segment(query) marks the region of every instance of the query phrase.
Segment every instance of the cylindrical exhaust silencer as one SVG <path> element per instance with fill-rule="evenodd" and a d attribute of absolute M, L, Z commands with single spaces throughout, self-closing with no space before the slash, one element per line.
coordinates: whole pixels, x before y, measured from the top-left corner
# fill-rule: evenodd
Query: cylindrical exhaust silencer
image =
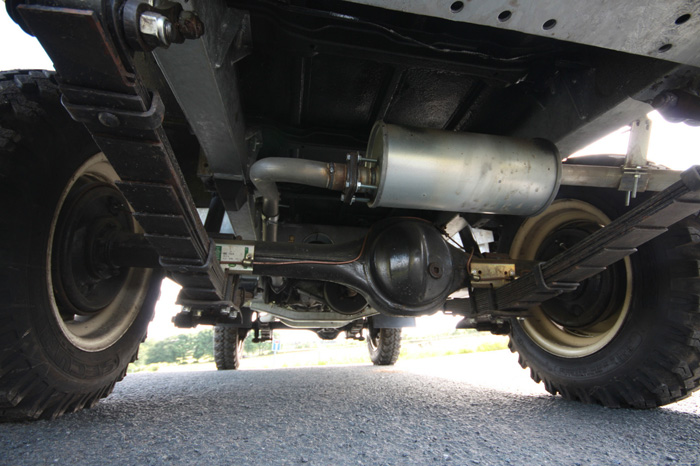
<path fill-rule="evenodd" d="M 552 202 L 558 190 L 561 177 L 561 161 L 557 150 L 553 143 L 543 140 L 527 140 L 488 135 L 427 129 L 410 128 L 377 122 L 370 135 L 366 157 L 377 161 L 377 188 L 369 207 L 385 207 L 530 216 L 540 213 Z"/>

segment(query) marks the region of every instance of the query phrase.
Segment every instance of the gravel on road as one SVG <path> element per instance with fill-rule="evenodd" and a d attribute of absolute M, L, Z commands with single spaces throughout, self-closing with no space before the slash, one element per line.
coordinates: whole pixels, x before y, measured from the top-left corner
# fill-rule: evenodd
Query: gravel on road
<path fill-rule="evenodd" d="M 509 352 L 501 351 L 404 362 L 388 368 L 368 365 L 214 372 L 140 373 L 128 375 L 111 396 L 92 409 L 48 421 L 0 425 L 0 465 L 180 465 L 452 465 L 700 465 L 700 397 L 696 395 L 670 407 L 646 411 L 616 410 L 570 402 L 546 394 L 541 386 L 532 383 Z"/>

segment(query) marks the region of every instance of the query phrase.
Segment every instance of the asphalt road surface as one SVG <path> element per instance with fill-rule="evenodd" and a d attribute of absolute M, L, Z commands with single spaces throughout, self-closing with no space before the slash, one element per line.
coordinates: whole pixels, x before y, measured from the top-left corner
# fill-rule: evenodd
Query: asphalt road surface
<path fill-rule="evenodd" d="M 521 370 L 507 351 L 400 362 L 393 368 L 376 368 L 369 365 L 227 372 L 143 373 L 128 375 L 111 396 L 92 409 L 50 421 L 0 425 L 0 464 L 7 465 L 175 465 L 184 464 L 219 465 L 644 465 L 700 465 L 700 396 L 696 395 L 670 407 L 648 411 L 613 410 L 570 402 L 548 395 Z"/>

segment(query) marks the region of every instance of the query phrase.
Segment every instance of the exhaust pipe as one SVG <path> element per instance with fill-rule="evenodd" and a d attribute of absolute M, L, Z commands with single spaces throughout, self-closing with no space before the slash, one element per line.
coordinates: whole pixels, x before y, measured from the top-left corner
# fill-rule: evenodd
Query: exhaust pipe
<path fill-rule="evenodd" d="M 257 161 L 250 167 L 250 179 L 263 197 L 262 211 L 263 215 L 263 237 L 265 241 L 277 241 L 277 224 L 279 213 L 279 192 L 276 185 L 277 182 L 286 182 L 331 189 L 335 189 L 338 185 L 343 186 L 345 179 L 345 166 L 338 167 L 340 173 L 336 173 L 334 164 L 308 160 L 284 158 L 268 158 Z"/>
<path fill-rule="evenodd" d="M 358 183 L 367 183 L 372 177 L 371 169 L 364 167 L 357 167 L 352 174 L 348 174 L 348 165 L 340 163 L 328 163 L 310 160 L 272 157 L 259 160 L 250 167 L 250 177 L 257 190 L 263 197 L 262 213 L 264 217 L 263 226 L 263 240 L 268 241 L 276 241 L 277 235 L 277 224 L 279 213 L 279 192 L 276 185 L 277 182 L 285 182 L 317 187 L 338 191 L 346 191 L 349 186 L 348 180 L 354 175 Z"/>
<path fill-rule="evenodd" d="M 559 154 L 554 144 L 544 140 L 527 140 L 496 136 L 404 127 L 377 122 L 372 130 L 365 158 L 361 158 L 356 154 L 349 157 L 347 164 L 283 158 L 267 158 L 254 163 L 250 171 L 251 180 L 263 197 L 263 238 L 267 241 L 276 241 L 279 198 L 276 182 L 290 182 L 342 191 L 344 201 L 351 202 L 359 196 L 372 207 L 385 207 L 530 216 L 535 215 L 546 209 L 556 196 L 561 180 L 562 169 Z"/>

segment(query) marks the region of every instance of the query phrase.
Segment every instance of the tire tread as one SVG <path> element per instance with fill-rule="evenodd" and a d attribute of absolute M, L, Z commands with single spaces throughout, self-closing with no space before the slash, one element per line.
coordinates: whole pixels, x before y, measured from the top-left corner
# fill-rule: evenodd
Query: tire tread
<path fill-rule="evenodd" d="M 401 346 L 401 328 L 396 329 L 384 328 L 378 330 L 379 332 L 377 339 L 378 343 L 376 349 L 373 351 L 370 345 L 370 357 L 374 365 L 379 365 L 383 366 L 388 365 L 394 365 L 399 358 Z"/>
<path fill-rule="evenodd" d="M 214 331 L 214 353 L 217 370 L 238 370 L 240 366 L 241 347 L 240 332 L 238 328 L 216 325 Z"/>
<path fill-rule="evenodd" d="M 5 196 L 15 194 L 19 182 L 46 169 L 41 156 L 30 149 L 45 141 L 36 142 L 23 138 L 22 134 L 35 134 L 40 127 L 46 139 L 53 138 L 56 143 L 67 144 L 73 134 L 77 131 L 84 135 L 85 128 L 69 119 L 60 103 L 60 95 L 54 72 L 38 70 L 17 70 L 0 73 L 0 192 Z M 26 310 L 20 306 L 2 303 L 0 307 L 0 320 L 2 324 L 0 343 L 0 421 L 16 421 L 58 417 L 66 411 L 73 411 L 92 406 L 111 392 L 116 380 L 111 381 L 86 393 L 65 393 L 52 386 L 41 363 L 42 355 L 40 350 L 26 343 L 25 339 L 32 337 L 25 318 Z M 0 231 L 4 233 L 21 230 L 14 215 L 13 206 L 8 204 L 8 211 L 0 219 Z M 66 132 L 52 124 L 57 114 L 69 125 Z M 0 282 L 0 292 L 4 296 L 10 293 Z M 133 361 L 136 357 L 135 351 L 128 359 Z M 30 151 L 20 151 L 24 147 Z"/>
<path fill-rule="evenodd" d="M 613 380 L 605 386 L 597 386 L 584 395 L 567 384 L 554 382 L 531 367 L 531 378 L 538 383 L 542 381 L 547 391 L 553 395 L 559 394 L 566 399 L 598 404 L 611 408 L 636 408 L 645 409 L 659 407 L 688 397 L 700 387 L 700 321 L 697 316 L 700 312 L 700 233 L 700 221 L 697 216 L 692 216 L 677 224 L 662 238 L 671 244 L 668 248 L 668 259 L 674 272 L 669 297 L 669 316 L 661 332 L 666 338 L 663 344 L 658 345 L 654 354 L 649 357 L 646 367 L 639 367 L 634 377 L 624 382 Z M 519 351 L 511 335 L 509 347 L 512 352 L 518 352 L 518 360 L 523 369 L 531 366 L 524 355 Z"/>

